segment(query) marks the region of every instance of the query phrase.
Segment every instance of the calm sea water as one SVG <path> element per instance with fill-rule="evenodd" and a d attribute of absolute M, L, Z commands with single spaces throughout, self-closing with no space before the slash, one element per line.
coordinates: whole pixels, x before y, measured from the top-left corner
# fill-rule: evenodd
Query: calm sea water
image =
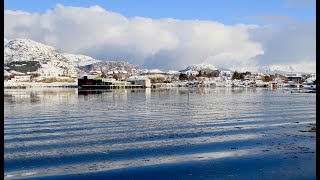
<path fill-rule="evenodd" d="M 310 129 L 310 124 L 316 124 L 316 94 L 292 94 L 288 91 L 264 89 L 207 88 L 199 89 L 173 88 L 174 89 L 120 90 L 97 92 L 79 92 L 75 89 L 46 89 L 4 90 L 4 164 L 5 178 L 60 179 L 244 179 L 315 179 L 316 169 L 316 136 L 314 132 L 301 132 Z"/>

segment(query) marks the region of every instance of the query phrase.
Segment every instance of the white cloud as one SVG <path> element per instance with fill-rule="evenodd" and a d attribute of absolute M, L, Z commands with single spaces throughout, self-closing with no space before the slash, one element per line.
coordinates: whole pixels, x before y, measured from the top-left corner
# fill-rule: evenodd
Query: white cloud
<path fill-rule="evenodd" d="M 258 56 L 264 57 L 265 42 L 259 42 L 264 40 L 264 38 L 256 37 L 259 33 L 264 36 L 271 31 L 259 26 L 242 24 L 232 25 L 226 25 L 222 23 L 212 21 L 165 19 L 154 19 L 139 17 L 126 17 L 120 14 L 108 11 L 98 6 L 93 6 L 88 8 L 78 7 L 68 7 L 61 5 L 57 5 L 55 9 L 49 10 L 43 14 L 18 12 L 5 10 L 4 25 L 4 34 L 7 39 L 20 38 L 29 38 L 42 43 L 54 46 L 59 50 L 63 52 L 82 54 L 90 56 L 97 59 L 124 59 L 143 68 L 158 68 L 163 70 L 174 69 L 181 69 L 191 64 L 204 63 L 211 63 L 215 65 L 233 69 L 240 69 L 247 70 L 254 69 L 259 62 L 256 58 Z M 255 37 L 251 38 L 252 34 L 253 31 Z"/>
<path fill-rule="evenodd" d="M 293 65 L 297 69 L 301 71 L 312 72 L 316 72 L 316 26 L 315 22 L 306 22 L 296 21 L 296 22 L 280 26 L 271 26 L 273 25 L 258 28 L 250 30 L 251 38 L 255 41 L 260 42 L 264 50 L 264 54 L 256 57 L 256 59 L 260 65 L 268 65 L 272 64 L 279 65 Z"/>

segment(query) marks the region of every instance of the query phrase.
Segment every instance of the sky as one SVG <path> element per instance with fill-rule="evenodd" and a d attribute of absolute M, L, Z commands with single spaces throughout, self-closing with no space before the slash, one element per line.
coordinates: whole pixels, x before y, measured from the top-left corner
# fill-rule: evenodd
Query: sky
<path fill-rule="evenodd" d="M 229 0 L 199 0 L 195 1 L 175 0 L 133 0 L 45 0 L 5 0 L 4 25 L 4 35 L 6 39 L 27 38 L 52 46 L 63 52 L 87 55 L 100 60 L 121 59 L 138 65 L 143 68 L 155 68 L 164 70 L 175 69 L 180 70 L 191 64 L 208 63 L 221 67 L 243 70 L 254 70 L 258 67 L 274 65 L 299 67 L 302 71 L 315 72 L 316 57 L 315 44 L 315 21 L 316 13 L 315 0 L 243 0 L 239 1 Z"/>

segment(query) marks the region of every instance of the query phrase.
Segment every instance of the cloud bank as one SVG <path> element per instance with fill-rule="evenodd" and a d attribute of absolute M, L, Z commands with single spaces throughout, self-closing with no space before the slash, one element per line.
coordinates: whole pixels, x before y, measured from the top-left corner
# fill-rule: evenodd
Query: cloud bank
<path fill-rule="evenodd" d="M 309 54 L 313 49 L 313 35 L 308 32 L 300 32 L 293 31 L 287 34 L 285 32 L 286 29 L 277 29 L 277 27 L 263 27 L 245 24 L 227 25 L 218 22 L 197 20 L 159 19 L 154 19 L 139 17 L 126 17 L 120 14 L 108 11 L 98 6 L 93 6 L 88 8 L 57 5 L 54 10 L 49 10 L 42 14 L 5 10 L 4 17 L 4 35 L 6 39 L 21 38 L 29 38 L 39 42 L 53 46 L 62 52 L 81 54 L 87 55 L 97 59 L 106 60 L 113 59 L 121 59 L 138 65 L 143 68 L 156 68 L 165 70 L 174 69 L 182 69 L 191 64 L 204 63 L 210 63 L 216 66 L 224 67 L 235 70 L 255 70 L 259 64 L 274 64 L 279 53 L 273 55 L 274 51 L 278 52 L 277 47 L 282 45 L 286 42 L 285 38 L 292 39 L 287 43 L 291 48 L 282 48 L 282 50 L 289 51 L 295 51 L 297 47 L 289 43 L 303 41 L 306 45 L 309 44 L 305 49 L 300 47 L 301 54 L 293 60 L 288 54 L 288 57 L 284 56 L 279 60 L 281 64 L 292 63 L 299 63 L 303 60 L 315 64 L 315 53 Z M 292 36 L 300 33 L 304 36 L 297 38 Z M 273 48 L 280 40 L 285 42 Z M 287 36 L 281 38 L 282 33 Z"/>

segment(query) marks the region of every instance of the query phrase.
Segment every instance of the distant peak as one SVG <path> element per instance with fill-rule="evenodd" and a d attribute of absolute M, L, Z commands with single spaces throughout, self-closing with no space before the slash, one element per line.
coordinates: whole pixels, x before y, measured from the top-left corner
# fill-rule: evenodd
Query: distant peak
<path fill-rule="evenodd" d="M 199 64 L 193 64 L 187 67 L 185 70 L 189 70 L 198 71 L 208 69 L 213 70 L 217 70 L 219 69 L 215 66 L 211 64 L 203 63 Z"/>

